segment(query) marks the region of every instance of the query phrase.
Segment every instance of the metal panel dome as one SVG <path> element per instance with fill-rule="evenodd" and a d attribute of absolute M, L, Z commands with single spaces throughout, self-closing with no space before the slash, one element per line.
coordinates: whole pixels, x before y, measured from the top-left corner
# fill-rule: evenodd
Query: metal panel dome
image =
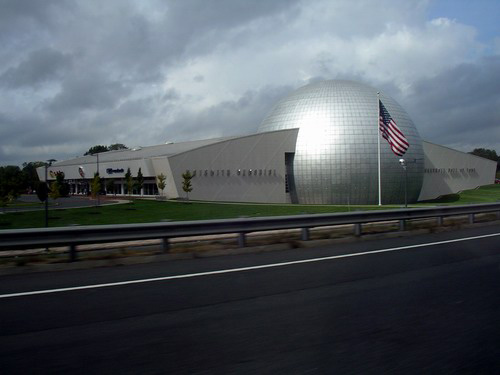
<path fill-rule="evenodd" d="M 305 85 L 278 102 L 259 127 L 259 132 L 293 128 L 299 128 L 296 149 L 289 175 L 295 190 L 292 194 L 292 200 L 299 203 L 314 204 L 378 204 L 377 141 L 379 136 L 377 90 L 367 85 L 351 81 L 331 80 Z M 380 99 L 410 143 L 410 146 L 404 157 L 408 164 L 408 202 L 416 201 L 421 189 L 423 177 L 423 154 L 422 141 L 414 124 L 402 107 L 395 100 L 381 92 Z M 393 153 L 385 140 L 381 138 L 382 204 L 404 203 L 405 176 L 398 157 Z"/>

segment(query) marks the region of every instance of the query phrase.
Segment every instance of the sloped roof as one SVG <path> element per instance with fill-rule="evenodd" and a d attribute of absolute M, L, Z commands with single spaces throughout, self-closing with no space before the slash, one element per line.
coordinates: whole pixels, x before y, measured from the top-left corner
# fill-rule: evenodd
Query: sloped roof
<path fill-rule="evenodd" d="M 153 157 L 170 156 L 226 140 L 237 138 L 240 137 L 237 136 L 233 137 L 226 137 L 203 140 L 191 141 L 158 145 L 111 151 L 99 153 L 99 162 L 108 162 L 143 159 Z M 66 166 L 93 163 L 97 160 L 95 155 L 87 155 L 64 161 L 56 162 L 52 166 Z"/>

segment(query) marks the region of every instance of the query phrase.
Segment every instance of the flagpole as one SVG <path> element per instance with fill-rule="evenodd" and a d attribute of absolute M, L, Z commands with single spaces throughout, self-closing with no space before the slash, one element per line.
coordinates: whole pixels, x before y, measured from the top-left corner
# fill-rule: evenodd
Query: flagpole
<path fill-rule="evenodd" d="M 380 119 L 380 94 L 381 93 L 377 92 L 377 110 L 378 114 L 377 119 L 377 124 L 378 154 L 378 205 L 380 206 L 382 205 L 381 200 L 381 156 L 380 135 L 380 129 L 379 131 L 380 123 L 379 125 Z"/>

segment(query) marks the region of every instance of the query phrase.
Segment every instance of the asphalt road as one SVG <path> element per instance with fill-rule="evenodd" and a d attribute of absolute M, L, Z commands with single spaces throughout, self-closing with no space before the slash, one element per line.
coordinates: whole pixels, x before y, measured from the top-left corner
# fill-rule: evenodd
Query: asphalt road
<path fill-rule="evenodd" d="M 0 277 L 0 374 L 116 373 L 125 374 L 224 374 L 345 374 L 500 373 L 500 243 L 499 228 L 492 226 L 461 231 L 406 238 L 338 245 L 334 247 L 159 263 L 122 267 Z"/>

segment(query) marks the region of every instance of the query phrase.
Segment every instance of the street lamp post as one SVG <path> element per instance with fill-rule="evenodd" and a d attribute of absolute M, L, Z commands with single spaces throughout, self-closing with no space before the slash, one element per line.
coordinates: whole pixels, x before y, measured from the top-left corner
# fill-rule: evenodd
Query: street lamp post
<path fill-rule="evenodd" d="M 400 160 L 399 158 L 399 162 L 404 170 L 405 176 L 405 208 L 407 208 L 407 165 L 405 159 L 401 158 Z"/>
<path fill-rule="evenodd" d="M 50 167 L 54 161 L 57 161 L 54 159 L 49 159 L 45 164 L 45 183 L 47 186 L 47 191 L 49 190 L 48 187 L 48 167 Z M 48 227 L 48 195 L 45 200 L 45 227 Z"/>
<path fill-rule="evenodd" d="M 48 227 L 48 194 L 45 200 L 45 227 Z M 48 166 L 46 162 L 45 167 L 45 183 L 47 186 L 47 192 L 48 190 L 48 184 L 47 177 L 48 179 L 47 172 Z"/>
<path fill-rule="evenodd" d="M 96 176 L 99 177 L 99 186 L 96 193 L 97 195 L 97 206 L 100 206 L 100 182 L 99 165 L 99 153 L 96 153 L 95 155 L 97 159 L 96 160 Z"/>

